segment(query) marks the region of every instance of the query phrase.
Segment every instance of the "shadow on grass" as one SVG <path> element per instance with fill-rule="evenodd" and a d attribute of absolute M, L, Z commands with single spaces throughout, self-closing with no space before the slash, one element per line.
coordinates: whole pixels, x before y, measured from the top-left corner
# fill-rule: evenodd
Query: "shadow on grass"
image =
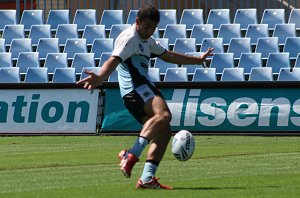
<path fill-rule="evenodd" d="M 232 190 L 247 189 L 249 188 L 247 187 L 174 187 L 174 190 L 228 190 L 228 189 Z"/>

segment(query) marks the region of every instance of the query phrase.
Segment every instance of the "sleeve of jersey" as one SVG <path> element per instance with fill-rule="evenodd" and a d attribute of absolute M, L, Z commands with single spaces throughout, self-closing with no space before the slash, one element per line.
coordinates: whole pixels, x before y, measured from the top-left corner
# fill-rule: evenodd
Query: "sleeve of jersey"
<path fill-rule="evenodd" d="M 157 42 L 156 43 L 155 39 L 151 39 L 151 57 L 158 57 L 164 54 L 167 50 Z"/>
<path fill-rule="evenodd" d="M 128 39 L 124 38 L 125 39 L 120 38 L 116 40 L 115 47 L 112 53 L 112 56 L 114 56 L 118 57 L 123 61 L 127 60 L 130 57 L 134 54 L 134 50 L 132 42 Z"/>

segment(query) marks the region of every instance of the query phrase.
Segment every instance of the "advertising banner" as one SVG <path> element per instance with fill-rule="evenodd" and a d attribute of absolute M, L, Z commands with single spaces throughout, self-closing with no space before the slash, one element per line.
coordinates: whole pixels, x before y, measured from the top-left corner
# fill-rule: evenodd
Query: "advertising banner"
<path fill-rule="evenodd" d="M 212 131 L 219 132 L 241 132 L 245 131 L 256 132 L 272 132 L 299 131 L 300 121 L 300 93 L 298 89 L 292 88 L 222 88 L 185 89 L 185 88 L 164 88 L 160 89 L 163 94 L 172 113 L 172 119 L 171 124 L 173 132 L 184 128 L 191 131 L 206 132 Z M 125 109 L 121 99 L 115 99 L 121 96 L 118 89 L 106 89 L 106 96 L 104 118 L 102 128 L 103 131 L 138 131 L 142 128 Z"/>
<path fill-rule="evenodd" d="M 4 90 L 0 90 L 0 133 L 36 133 L 34 134 L 43 133 L 96 133 L 96 122 L 97 116 L 99 91 L 94 91 L 91 95 L 90 91 L 82 89 L 8 89 Z"/>

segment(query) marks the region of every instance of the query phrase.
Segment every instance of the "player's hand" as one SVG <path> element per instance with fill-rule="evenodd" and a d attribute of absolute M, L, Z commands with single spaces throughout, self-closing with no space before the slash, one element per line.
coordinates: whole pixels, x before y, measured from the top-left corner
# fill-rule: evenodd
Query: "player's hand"
<path fill-rule="evenodd" d="M 200 58 L 201 58 L 204 65 L 202 65 L 206 67 L 207 63 L 208 63 L 211 61 L 206 58 L 215 55 L 212 53 L 214 49 L 215 48 L 208 48 L 208 50 L 201 55 Z"/>
<path fill-rule="evenodd" d="M 97 75 L 91 71 L 87 70 L 84 70 L 85 73 L 89 75 L 89 76 L 77 82 L 76 84 L 84 84 L 84 88 L 89 90 L 93 90 L 96 87 L 102 84 L 102 82 L 98 75 Z"/>

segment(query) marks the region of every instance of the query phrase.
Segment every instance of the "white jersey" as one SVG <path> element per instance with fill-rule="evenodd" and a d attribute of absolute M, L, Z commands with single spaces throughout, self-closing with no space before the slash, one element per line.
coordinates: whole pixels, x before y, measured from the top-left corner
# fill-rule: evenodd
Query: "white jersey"
<path fill-rule="evenodd" d="M 150 37 L 151 38 L 145 40 L 140 38 L 139 34 L 136 30 L 136 25 L 134 24 L 129 28 L 123 31 L 117 38 L 115 42 L 115 46 L 112 55 L 120 58 L 121 62 L 117 67 L 120 90 L 122 97 L 133 90 L 142 85 L 146 84 L 150 84 L 154 86 L 149 77 L 147 73 L 148 73 L 149 61 L 151 57 L 156 57 L 161 55 L 167 50 L 156 42 L 154 38 Z"/>

